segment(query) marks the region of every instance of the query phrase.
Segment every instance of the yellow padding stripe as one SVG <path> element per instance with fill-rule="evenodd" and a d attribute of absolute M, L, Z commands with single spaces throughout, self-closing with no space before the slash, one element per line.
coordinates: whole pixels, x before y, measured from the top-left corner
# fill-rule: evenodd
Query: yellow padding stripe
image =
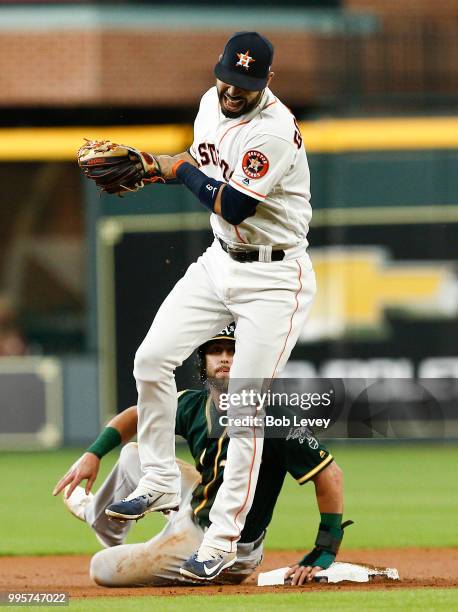
<path fill-rule="evenodd" d="M 430 118 L 343 119 L 327 119 L 299 123 L 306 151 L 312 153 L 332 153 L 356 151 L 447 149 L 458 149 L 458 117 L 434 117 Z M 76 161 L 76 150 L 82 145 L 84 138 L 95 139 L 107 138 L 113 141 L 160 154 L 181 152 L 189 148 L 193 139 L 192 126 L 170 125 L 159 126 L 99 127 L 95 126 L 56 128 L 8 128 L 0 129 L 0 140 L 2 144 L 0 151 L 0 161 Z"/>
<path fill-rule="evenodd" d="M 302 484 L 304 483 L 311 478 L 322 469 L 327 465 L 332 462 L 333 458 L 332 454 L 327 456 L 323 461 L 310 471 L 301 477 L 297 479 L 298 484 Z"/>
<path fill-rule="evenodd" d="M 458 117 L 435 117 L 433 118 L 392 118 L 370 119 L 333 119 L 302 123 L 301 130 L 306 151 L 315 152 L 342 152 L 376 150 L 410 150 L 458 148 Z"/>
<path fill-rule="evenodd" d="M 84 138 L 95 140 L 109 139 L 115 142 L 129 145 L 141 150 L 151 151 L 158 154 L 176 153 L 186 150 L 192 143 L 193 134 L 191 126 L 165 125 L 159 126 L 99 127 L 95 126 L 83 127 L 52 128 L 28 128 L 0 129 L 0 140 L 2 144 L 0 151 L 0 160 L 7 161 L 30 161 L 34 160 L 49 161 L 76 161 L 76 153 L 79 147 L 84 144 Z"/>

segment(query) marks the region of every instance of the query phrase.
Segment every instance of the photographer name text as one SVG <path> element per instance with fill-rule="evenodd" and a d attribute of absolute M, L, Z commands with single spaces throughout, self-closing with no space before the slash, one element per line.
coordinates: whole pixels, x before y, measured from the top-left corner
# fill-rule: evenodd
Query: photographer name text
<path fill-rule="evenodd" d="M 219 424 L 223 427 L 282 427 L 318 427 L 326 429 L 330 426 L 331 419 L 321 418 L 301 418 L 296 415 L 289 417 L 285 416 L 279 417 L 268 415 L 263 418 L 258 416 L 230 417 L 226 415 L 219 416 Z"/>

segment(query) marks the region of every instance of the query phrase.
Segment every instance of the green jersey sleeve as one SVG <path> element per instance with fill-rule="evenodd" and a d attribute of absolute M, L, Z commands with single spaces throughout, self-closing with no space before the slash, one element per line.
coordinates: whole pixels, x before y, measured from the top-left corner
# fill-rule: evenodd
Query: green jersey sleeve
<path fill-rule="evenodd" d="M 186 409 L 188 403 L 184 401 L 186 394 L 188 394 L 190 390 L 189 389 L 178 392 L 177 396 L 178 400 L 175 428 L 175 434 L 186 438 L 186 433 L 189 427 L 189 418 L 190 414 Z"/>
<path fill-rule="evenodd" d="M 178 393 L 178 399 L 175 430 L 176 435 L 180 435 L 189 442 L 189 437 L 195 437 L 199 432 L 204 436 L 206 432 L 205 403 L 208 395 L 205 390 L 188 389 Z"/>
<path fill-rule="evenodd" d="M 311 431 L 303 427 L 300 427 L 290 430 L 285 439 L 277 439 L 277 451 L 283 460 L 286 471 L 290 473 L 296 480 L 299 484 L 304 484 L 311 479 L 333 461 L 333 457 L 327 448 L 315 437 Z"/>

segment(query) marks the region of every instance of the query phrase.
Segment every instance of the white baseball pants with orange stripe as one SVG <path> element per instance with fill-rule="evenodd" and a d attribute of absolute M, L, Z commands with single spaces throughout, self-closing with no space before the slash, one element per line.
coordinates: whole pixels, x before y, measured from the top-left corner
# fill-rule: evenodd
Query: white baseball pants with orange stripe
<path fill-rule="evenodd" d="M 122 523 L 108 519 L 104 512 L 105 508 L 119 496 L 127 496 L 130 491 L 129 487 L 136 486 L 141 476 L 141 471 L 137 445 L 132 442 L 123 447 L 118 461 L 85 510 L 85 518 L 105 548 L 94 555 L 90 565 L 90 575 L 97 584 L 108 587 L 186 585 L 195 585 L 196 581 L 181 576 L 179 570 L 182 565 L 201 544 L 205 531 L 195 520 L 191 505 L 192 493 L 201 478 L 195 467 L 183 461 L 177 460 L 181 474 L 181 491 L 182 503 L 178 512 L 170 513 L 162 530 L 146 542 L 127 544 L 123 543 L 134 521 Z M 254 572 L 261 562 L 263 555 L 262 535 L 256 542 L 237 544 L 237 562 L 213 582 L 220 584 L 239 584 Z"/>
<path fill-rule="evenodd" d="M 162 304 L 146 337 L 137 351 L 134 367 L 138 393 L 138 436 L 140 460 L 144 475 L 138 489 L 171 492 L 180 492 L 180 474 L 175 459 L 174 432 L 177 398 L 174 371 L 194 350 L 235 319 L 236 325 L 236 349 L 231 370 L 229 393 L 240 392 L 243 380 L 250 381 L 275 377 L 284 367 L 303 327 L 316 290 L 315 278 L 310 259 L 304 250 L 278 262 L 256 262 L 242 263 L 232 260 L 216 240 L 195 263 L 193 263 Z M 229 552 L 234 550 L 253 500 L 262 454 L 263 439 L 248 428 L 230 440 L 223 481 L 210 514 L 211 525 L 205 534 L 204 544 Z"/>

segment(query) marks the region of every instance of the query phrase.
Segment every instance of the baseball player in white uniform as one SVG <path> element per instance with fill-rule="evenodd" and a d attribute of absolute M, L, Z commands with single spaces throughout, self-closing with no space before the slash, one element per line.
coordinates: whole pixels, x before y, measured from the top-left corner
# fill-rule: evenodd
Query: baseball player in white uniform
<path fill-rule="evenodd" d="M 181 504 L 178 512 L 169 513 L 167 522 L 163 529 L 146 542 L 123 544 L 133 521 L 110 520 L 103 511 L 119 495 L 127 494 L 135 487 L 142 476 L 137 444 L 128 441 L 135 435 L 137 427 L 137 410 L 134 405 L 113 417 L 98 437 L 58 482 L 54 490 L 54 496 L 64 491 L 64 503 L 72 514 L 90 526 L 103 547 L 91 560 L 90 575 L 96 583 L 105 586 L 155 586 L 196 584 L 195 580 L 180 574 L 180 567 L 200 544 L 209 524 L 209 515 L 224 476 L 228 445 L 227 430 L 221 420 L 222 412 L 217 408 L 221 394 L 226 392 L 235 351 L 234 325 L 230 325 L 199 347 L 197 352 L 199 373 L 205 388 L 184 390 L 179 393 L 175 432 L 186 440 L 194 465 L 178 459 L 181 475 Z M 306 427 L 293 428 L 282 438 L 266 436 L 255 496 L 237 547 L 237 562 L 215 580 L 224 583 L 239 583 L 252 574 L 263 558 L 263 541 L 274 514 L 278 497 L 288 474 L 300 485 L 313 481 L 320 520 L 315 546 L 286 573 L 293 585 L 311 581 L 320 570 L 331 567 L 336 558 L 348 521 L 342 523 L 343 501 L 343 475 L 328 449 Z M 122 443 L 126 443 L 114 468 L 94 495 L 91 490 L 97 478 L 103 457 Z M 78 486 L 83 480 L 87 481 L 85 488 Z M 296 515 L 298 527 L 303 519 Z M 301 541 L 299 526 L 297 545 Z M 314 520 L 314 516 L 307 516 L 306 521 Z"/>
<path fill-rule="evenodd" d="M 303 327 L 316 290 L 314 273 L 307 251 L 307 233 L 311 217 L 309 168 L 300 133 L 293 115 L 268 87 L 272 77 L 273 47 L 267 39 L 255 32 L 240 32 L 229 40 L 215 68 L 216 84 L 202 98 L 194 129 L 194 141 L 190 150 L 176 156 L 158 156 L 165 180 L 177 179 L 195 194 L 201 204 L 210 211 L 215 240 L 200 258 L 193 263 L 162 304 L 145 339 L 136 353 L 134 369 L 138 392 L 138 432 L 139 454 L 143 476 L 134 491 L 123 500 L 110 505 L 106 511 L 109 516 L 125 520 L 136 519 L 148 512 L 175 509 L 180 505 L 180 473 L 175 459 L 174 430 L 177 405 L 174 370 L 208 337 L 235 319 L 237 346 L 232 368 L 229 392 L 233 397 L 247 388 L 260 390 L 264 380 L 271 380 L 283 369 Z M 199 548 L 181 568 L 182 575 L 195 579 L 211 580 L 236 562 L 236 547 L 254 496 L 263 446 L 262 429 L 246 427 L 239 430 L 229 445 L 223 483 L 219 490 L 210 514 L 210 525 Z M 242 407 L 242 414 L 256 414 L 256 404 Z"/>

